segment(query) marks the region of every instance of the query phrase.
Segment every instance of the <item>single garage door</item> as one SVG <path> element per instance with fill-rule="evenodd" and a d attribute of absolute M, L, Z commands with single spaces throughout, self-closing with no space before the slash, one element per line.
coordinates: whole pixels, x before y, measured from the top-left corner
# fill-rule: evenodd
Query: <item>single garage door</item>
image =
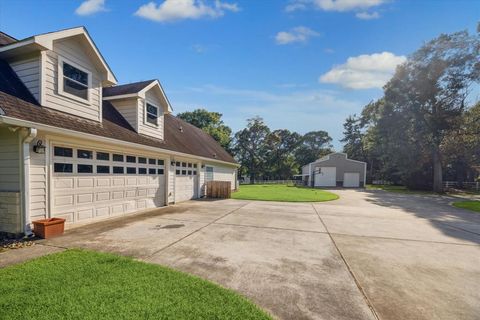
<path fill-rule="evenodd" d="M 315 171 L 314 182 L 314 186 L 317 187 L 335 187 L 336 185 L 336 167 L 320 167 L 318 171 L 319 172 Z"/>
<path fill-rule="evenodd" d="M 360 175 L 358 172 L 354 173 L 350 172 L 346 172 L 345 174 L 344 172 L 344 177 L 343 186 L 346 187 L 359 187 L 360 185 Z"/>
<path fill-rule="evenodd" d="M 198 187 L 197 164 L 189 162 L 176 162 L 175 191 L 175 201 L 180 202 L 193 199 L 198 198 Z"/>
<path fill-rule="evenodd" d="M 54 146 L 52 182 L 52 216 L 62 217 L 71 223 L 81 223 L 103 218 L 130 213 L 148 208 L 160 207 L 165 205 L 165 188 L 164 159 L 110 152 L 102 150 L 95 150 L 65 146 Z"/>

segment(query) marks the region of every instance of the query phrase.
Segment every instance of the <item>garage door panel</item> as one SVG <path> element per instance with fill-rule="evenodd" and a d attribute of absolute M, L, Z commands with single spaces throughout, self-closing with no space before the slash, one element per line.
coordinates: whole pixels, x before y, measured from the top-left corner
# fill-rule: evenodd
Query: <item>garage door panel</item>
<path fill-rule="evenodd" d="M 110 192 L 98 192 L 96 195 L 96 201 L 109 201 L 110 199 Z"/>
<path fill-rule="evenodd" d="M 110 178 L 97 178 L 97 187 L 109 187 L 110 185 Z"/>
<path fill-rule="evenodd" d="M 124 205 L 122 204 L 118 204 L 120 205 L 115 205 L 111 206 L 111 215 L 116 215 L 123 214 L 124 210 Z"/>
<path fill-rule="evenodd" d="M 79 204 L 92 203 L 94 198 L 94 197 L 93 193 L 89 193 L 87 194 L 81 194 L 77 195 L 77 203 Z"/>
<path fill-rule="evenodd" d="M 112 183 L 113 181 L 113 186 L 124 186 L 125 184 L 125 179 L 123 178 L 113 178 Z"/>
<path fill-rule="evenodd" d="M 94 185 L 94 178 L 78 178 L 77 181 L 77 186 L 80 188 L 92 188 Z"/>
<path fill-rule="evenodd" d="M 96 216 L 99 217 L 105 217 L 109 215 L 109 211 L 110 211 L 108 206 L 106 207 L 102 207 L 96 208 Z"/>
<path fill-rule="evenodd" d="M 56 178 L 54 181 L 54 187 L 57 189 L 65 188 L 72 189 L 74 186 L 74 178 Z"/>
<path fill-rule="evenodd" d="M 74 203 L 74 195 L 67 195 L 63 196 L 55 196 L 54 201 L 54 205 L 57 206 L 73 205 Z"/>
<path fill-rule="evenodd" d="M 77 214 L 77 220 L 80 221 L 92 219 L 93 217 L 94 208 L 91 208 L 87 209 L 79 210 Z"/>

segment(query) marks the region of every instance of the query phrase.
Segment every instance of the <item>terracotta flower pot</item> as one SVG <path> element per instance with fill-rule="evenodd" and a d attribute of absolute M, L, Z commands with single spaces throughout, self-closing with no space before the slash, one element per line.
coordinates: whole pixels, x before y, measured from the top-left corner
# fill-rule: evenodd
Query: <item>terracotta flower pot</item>
<path fill-rule="evenodd" d="M 51 238 L 60 235 L 64 234 L 64 227 L 65 219 L 61 218 L 50 218 L 48 219 L 44 219 L 33 221 L 35 235 L 45 239 Z"/>

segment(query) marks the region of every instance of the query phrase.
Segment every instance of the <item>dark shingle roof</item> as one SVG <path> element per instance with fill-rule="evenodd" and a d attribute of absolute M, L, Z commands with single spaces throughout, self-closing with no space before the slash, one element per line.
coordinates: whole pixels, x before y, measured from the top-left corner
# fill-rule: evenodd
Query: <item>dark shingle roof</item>
<path fill-rule="evenodd" d="M 103 97 L 105 97 L 121 95 L 137 93 L 143 89 L 156 80 L 149 80 L 145 81 L 127 84 L 114 86 L 105 88 L 103 88 Z"/>
<path fill-rule="evenodd" d="M 9 35 L 5 33 L 0 31 L 0 47 L 3 46 L 17 42 L 18 40 Z"/>
<path fill-rule="evenodd" d="M 101 123 L 72 115 L 41 106 L 37 103 L 28 90 L 18 78 L 15 73 L 6 62 L 0 60 L 0 106 L 5 116 L 51 126 L 138 144 L 179 152 L 232 163 L 236 163 L 232 156 L 221 147 L 212 137 L 201 130 L 169 114 L 164 116 L 164 140 L 161 140 L 138 134 L 108 100 L 103 102 L 103 119 Z"/>

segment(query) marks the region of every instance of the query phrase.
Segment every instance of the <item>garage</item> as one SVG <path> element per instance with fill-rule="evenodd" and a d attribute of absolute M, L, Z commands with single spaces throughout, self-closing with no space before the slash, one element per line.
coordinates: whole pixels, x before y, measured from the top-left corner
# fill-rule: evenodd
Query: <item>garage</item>
<path fill-rule="evenodd" d="M 334 167 L 318 167 L 317 171 L 314 177 L 315 187 L 335 187 L 336 185 L 336 168 Z"/>
<path fill-rule="evenodd" d="M 357 172 L 345 172 L 344 174 L 343 187 L 351 188 L 352 187 L 357 187 L 357 189 L 360 185 L 360 174 Z"/>
<path fill-rule="evenodd" d="M 68 222 L 73 223 L 91 222 L 93 220 L 130 213 L 144 209 L 165 206 L 165 160 L 157 158 L 85 148 L 57 145 L 53 149 L 51 199 L 52 216 L 65 218 Z"/>
<path fill-rule="evenodd" d="M 366 162 L 350 159 L 348 157 L 346 153 L 332 153 L 302 167 L 302 172 L 301 176 L 305 185 L 312 187 L 336 187 L 355 188 L 364 187 L 366 182 L 366 176 L 367 166 Z"/>
<path fill-rule="evenodd" d="M 198 178 L 197 171 L 198 167 L 196 163 L 187 162 L 183 162 L 177 161 L 175 164 L 175 202 L 180 202 L 192 199 L 198 198 Z"/>

